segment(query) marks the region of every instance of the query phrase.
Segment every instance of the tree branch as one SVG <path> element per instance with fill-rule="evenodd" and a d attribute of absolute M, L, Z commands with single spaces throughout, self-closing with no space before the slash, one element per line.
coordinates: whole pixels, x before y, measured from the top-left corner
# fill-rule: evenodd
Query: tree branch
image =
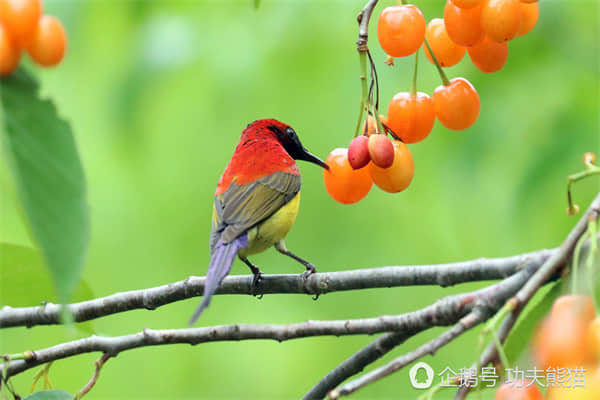
<path fill-rule="evenodd" d="M 537 264 L 529 264 L 519 272 L 494 285 L 471 292 L 445 297 L 423 309 L 395 316 L 381 316 L 376 318 L 330 321 L 308 321 L 303 323 L 274 325 L 237 324 L 198 328 L 163 330 L 144 329 L 141 333 L 114 337 L 106 337 L 94 336 L 61 344 L 33 352 L 29 358 L 9 361 L 7 371 L 0 367 L 1 374 L 7 372 L 8 376 L 12 376 L 38 365 L 76 355 L 91 352 L 102 352 L 112 357 L 123 351 L 146 346 L 164 345 L 180 343 L 195 344 L 214 341 L 234 341 L 256 339 L 269 339 L 282 341 L 313 336 L 371 334 L 390 331 L 418 332 L 433 326 L 445 326 L 453 324 L 476 307 L 481 307 L 495 309 L 503 304 L 506 299 L 513 295 L 533 273 L 538 268 Z"/>
<path fill-rule="evenodd" d="M 303 399 L 322 399 L 329 392 L 349 377 L 361 372 L 365 366 L 375 361 L 409 338 L 423 330 L 433 326 L 446 326 L 459 322 L 461 318 L 477 309 L 479 313 L 486 317 L 492 314 L 502 306 L 507 299 L 521 287 L 531 277 L 538 266 L 530 264 L 516 274 L 496 284 L 474 292 L 449 297 L 459 301 L 453 305 L 458 307 L 464 312 L 458 313 L 452 309 L 447 310 L 447 314 L 439 315 L 446 319 L 445 323 L 435 323 L 417 330 L 413 333 L 409 331 L 388 333 L 380 337 L 347 359 L 330 372 L 323 378 L 308 392 L 304 395 Z M 428 308 L 436 309 L 436 303 L 422 310 L 424 319 L 435 322 L 436 316 L 428 314 Z"/>
<path fill-rule="evenodd" d="M 259 286 L 263 294 L 281 293 L 323 294 L 332 292 L 375 288 L 420 285 L 439 285 L 443 287 L 466 282 L 502 279 L 515 273 L 525 264 L 540 265 L 557 250 L 543 250 L 505 258 L 483 259 L 446 264 L 413 266 L 394 266 L 326 273 L 314 273 L 306 280 L 299 274 L 264 275 Z M 137 309 L 145 309 L 152 310 L 167 304 L 202 295 L 205 283 L 205 277 L 189 277 L 188 279 L 157 287 L 118 293 L 104 297 L 67 305 L 76 323 Z M 7 306 L 0 309 L 0 328 L 21 326 L 52 325 L 61 323 L 60 305 L 48 303 L 42 306 L 15 308 Z M 252 295 L 252 276 L 248 275 L 227 276 L 216 293 Z"/>
<path fill-rule="evenodd" d="M 336 399 L 341 396 L 348 395 L 361 388 L 367 385 L 383 378 L 397 371 L 418 359 L 428 354 L 433 354 L 439 349 L 459 336 L 463 333 L 487 319 L 489 315 L 483 312 L 478 308 L 474 308 L 470 313 L 465 316 L 454 326 L 441 335 L 413 351 L 403 355 L 393 360 L 389 363 L 345 384 L 339 388 L 334 390 L 329 393 L 330 399 Z"/>

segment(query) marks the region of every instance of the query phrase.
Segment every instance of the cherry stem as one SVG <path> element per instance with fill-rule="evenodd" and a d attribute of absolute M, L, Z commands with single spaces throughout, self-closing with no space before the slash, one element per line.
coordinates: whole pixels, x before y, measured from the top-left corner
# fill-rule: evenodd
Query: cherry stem
<path fill-rule="evenodd" d="M 359 115 L 357 123 L 355 130 L 354 137 L 356 137 L 359 135 L 363 114 L 364 111 L 368 104 L 368 96 L 367 73 L 367 67 L 366 69 L 367 61 L 367 57 L 366 52 L 359 51 L 360 70 L 361 88 L 361 97 Z M 367 117 L 368 119 L 368 112 Z"/>
<path fill-rule="evenodd" d="M 432 58 L 441 78 L 444 85 L 445 86 L 449 86 L 450 82 L 438 61 L 427 40 L 428 39 L 424 39 L 424 42 Z"/>
<path fill-rule="evenodd" d="M 419 50 L 415 53 L 414 74 L 413 75 L 412 86 L 410 92 L 411 97 L 416 97 L 417 91 L 417 72 L 418 68 Z"/>
<path fill-rule="evenodd" d="M 572 184 L 578 181 L 588 177 L 594 175 L 600 174 L 600 168 L 592 164 L 586 164 L 586 170 L 573 174 L 568 177 L 567 186 L 567 197 L 569 210 L 575 210 L 575 206 L 572 200 Z"/>

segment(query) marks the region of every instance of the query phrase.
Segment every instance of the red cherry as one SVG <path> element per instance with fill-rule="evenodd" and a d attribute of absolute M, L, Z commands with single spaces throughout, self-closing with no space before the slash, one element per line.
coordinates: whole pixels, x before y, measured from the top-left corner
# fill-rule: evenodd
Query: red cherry
<path fill-rule="evenodd" d="M 350 144 L 348 148 L 348 159 L 350 164 L 353 169 L 358 169 L 362 168 L 368 164 L 370 160 L 368 145 L 369 140 L 367 136 L 362 135 L 353 139 Z"/>
<path fill-rule="evenodd" d="M 374 164 L 382 168 L 387 168 L 391 166 L 394 160 L 394 148 L 391 141 L 387 137 L 386 135 L 378 134 L 374 134 L 369 137 L 368 142 L 368 148 L 370 157 Z"/>

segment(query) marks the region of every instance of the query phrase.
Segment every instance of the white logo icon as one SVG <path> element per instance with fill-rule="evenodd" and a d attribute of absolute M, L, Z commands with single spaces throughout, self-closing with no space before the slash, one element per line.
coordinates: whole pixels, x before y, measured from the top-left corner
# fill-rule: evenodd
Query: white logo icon
<path fill-rule="evenodd" d="M 427 389 L 431 387 L 434 377 L 434 372 L 432 368 L 428 364 L 424 362 L 419 362 L 412 367 L 409 372 L 409 376 L 412 387 L 416 389 Z M 420 369 L 424 369 L 427 375 L 427 378 L 425 382 L 419 382 L 417 379 L 417 374 Z"/>

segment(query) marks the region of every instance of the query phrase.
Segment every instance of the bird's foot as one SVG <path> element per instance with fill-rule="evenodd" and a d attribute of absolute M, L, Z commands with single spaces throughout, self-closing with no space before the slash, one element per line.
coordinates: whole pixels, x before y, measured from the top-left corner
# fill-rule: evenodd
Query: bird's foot
<path fill-rule="evenodd" d="M 262 279 L 262 277 L 263 273 L 257 268 L 256 272 L 253 271 L 254 276 L 253 274 L 252 288 L 251 292 L 253 296 L 257 297 L 260 301 L 262 298 L 264 294 L 261 291 L 259 294 L 259 286 Z"/>
<path fill-rule="evenodd" d="M 302 274 L 302 278 L 305 280 L 306 280 L 313 274 L 317 272 L 315 266 L 312 264 L 307 262 L 305 265 L 306 269 Z"/>
<path fill-rule="evenodd" d="M 302 277 L 305 283 L 311 275 L 317 272 L 315 266 L 312 264 L 307 262 L 305 265 L 306 266 L 306 270 L 302 273 Z M 317 300 L 321 294 L 317 293 L 312 298 L 313 300 Z"/>

